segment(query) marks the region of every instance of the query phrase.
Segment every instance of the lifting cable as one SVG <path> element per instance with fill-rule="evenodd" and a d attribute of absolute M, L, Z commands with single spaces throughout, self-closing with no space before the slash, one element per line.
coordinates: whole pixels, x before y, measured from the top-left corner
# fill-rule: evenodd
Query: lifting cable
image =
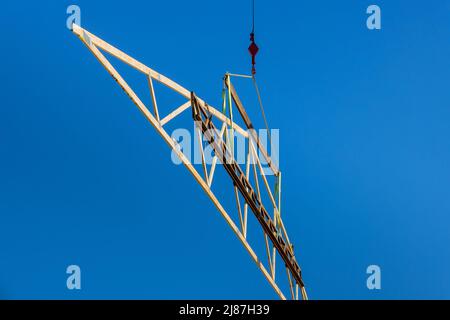
<path fill-rule="evenodd" d="M 252 75 L 251 77 L 256 91 L 261 112 L 263 117 L 267 132 L 269 141 L 271 147 L 271 137 L 267 119 L 265 113 L 260 93 L 256 80 L 255 58 L 259 50 L 259 49 L 255 42 L 255 0 L 252 0 L 252 29 L 250 35 L 250 39 L 251 43 L 248 49 L 250 54 L 252 57 Z"/>
<path fill-rule="evenodd" d="M 250 39 L 251 43 L 248 50 L 252 58 L 252 64 L 251 75 L 227 73 L 224 78 L 224 84 L 222 92 L 222 112 L 225 116 L 227 112 L 227 99 L 229 106 L 229 110 L 228 110 L 231 122 L 230 125 L 230 137 L 225 131 L 225 137 L 227 146 L 233 148 L 233 142 L 234 138 L 233 129 L 232 99 L 231 94 L 231 77 L 234 77 L 251 79 L 256 92 L 259 106 L 264 122 L 267 131 L 267 135 L 269 140 L 270 148 L 272 147 L 271 135 L 260 92 L 256 79 L 255 58 L 259 50 L 259 49 L 255 42 L 255 0 L 252 0 L 252 27 L 250 35 Z M 278 203 L 277 210 L 274 211 L 274 221 L 278 232 L 280 232 L 283 227 L 281 216 L 281 172 L 279 172 L 275 178 L 274 192 L 275 198 Z M 289 242 L 291 250 L 293 249 L 293 245 Z"/>
<path fill-rule="evenodd" d="M 238 74 L 226 73 L 224 80 L 228 84 L 228 88 L 230 83 L 230 77 L 234 77 L 247 78 L 252 79 L 253 84 L 257 95 L 259 107 L 262 115 L 267 132 L 268 137 L 269 141 L 270 147 L 272 146 L 271 136 L 269 127 L 262 100 L 259 88 L 256 79 L 255 59 L 259 49 L 255 42 L 255 0 L 252 0 L 252 27 L 250 35 L 250 39 L 251 43 L 248 50 L 252 58 L 252 64 L 251 75 Z M 232 121 L 232 111 L 231 94 L 229 90 L 228 91 L 229 109 L 230 115 L 231 121 Z M 225 85 L 223 91 L 222 95 L 223 103 L 223 113 L 226 114 L 225 89 Z M 232 122 L 231 122 L 231 135 L 233 136 Z"/>
<path fill-rule="evenodd" d="M 264 121 L 266 128 L 269 140 L 270 148 L 272 145 L 272 144 L 270 132 L 268 122 L 265 113 L 261 97 L 258 85 L 257 84 L 255 76 L 253 74 L 252 79 L 253 83 L 256 91 L 260 108 Z"/>

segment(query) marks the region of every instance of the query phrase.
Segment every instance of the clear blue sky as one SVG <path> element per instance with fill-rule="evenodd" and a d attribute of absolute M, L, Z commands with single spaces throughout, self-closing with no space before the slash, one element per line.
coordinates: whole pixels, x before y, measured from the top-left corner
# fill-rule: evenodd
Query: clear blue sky
<path fill-rule="evenodd" d="M 338 298 L 450 298 L 450 139 L 450 3 L 446 1 L 329 1 L 257 1 L 258 76 L 271 126 L 281 130 L 281 167 L 283 171 L 283 214 L 296 250 L 311 299 Z M 243 248 L 185 168 L 172 165 L 168 148 L 98 62 L 74 35 L 65 28 L 67 1 L 7 2 L 1 5 L 0 22 L 2 32 L 0 130 L 0 298 L 277 298 Z M 248 35 L 250 28 L 250 1 L 128 1 L 76 1 L 82 11 L 83 26 L 218 106 L 222 76 L 225 71 L 249 72 Z M 82 291 L 67 291 L 65 267 L 76 263 L 82 268 Z M 382 291 L 367 291 L 365 269 L 370 263 L 382 267 Z M 382 8 L 382 31 L 369 31 L 365 25 L 367 6 L 374 3 Z"/>

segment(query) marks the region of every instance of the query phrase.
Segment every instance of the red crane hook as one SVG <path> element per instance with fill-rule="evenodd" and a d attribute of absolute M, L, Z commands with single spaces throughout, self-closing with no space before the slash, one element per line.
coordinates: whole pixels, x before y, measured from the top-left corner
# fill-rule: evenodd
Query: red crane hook
<path fill-rule="evenodd" d="M 254 75 L 256 74 L 255 63 L 255 58 L 259 50 L 259 48 L 256 44 L 254 38 L 254 33 L 253 30 L 250 34 L 250 39 L 251 43 L 248 49 L 249 52 L 252 57 L 252 75 Z"/>
<path fill-rule="evenodd" d="M 259 49 L 255 42 L 255 36 L 254 32 L 255 28 L 255 0 L 253 0 L 252 3 L 252 30 L 250 34 L 250 39 L 251 43 L 248 49 L 249 52 L 252 57 L 252 73 L 253 77 L 256 73 L 255 64 L 255 58 L 259 50 Z"/>

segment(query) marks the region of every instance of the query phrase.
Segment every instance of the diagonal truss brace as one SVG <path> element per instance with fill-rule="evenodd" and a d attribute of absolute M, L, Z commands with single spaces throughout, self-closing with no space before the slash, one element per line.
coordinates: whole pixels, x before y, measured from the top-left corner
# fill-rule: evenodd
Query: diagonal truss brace
<path fill-rule="evenodd" d="M 280 190 L 278 194 L 278 205 L 267 182 L 260 158 L 261 155 L 275 176 L 281 177 L 281 173 L 277 167 L 271 160 L 267 152 L 258 139 L 254 132 L 253 127 L 235 90 L 230 81 L 226 77 L 226 84 L 232 98 L 249 130 L 245 130 L 225 115 L 205 102 L 194 94 L 172 80 L 153 70 L 79 26 L 74 24 L 73 31 L 81 40 L 116 81 L 178 157 L 213 203 L 219 212 L 233 231 L 274 290 L 281 299 L 286 299 L 286 295 L 282 292 L 275 279 L 276 269 L 275 258 L 277 253 L 285 263 L 291 298 L 299 299 L 298 289 L 300 288 L 301 298 L 308 299 L 301 275 L 301 271 L 295 258 L 292 245 L 290 242 L 280 214 Z M 200 143 L 204 179 L 176 143 L 163 127 L 191 107 L 200 138 L 212 146 L 215 154 L 209 174 L 204 161 L 204 154 L 203 143 Z M 128 84 L 102 53 L 100 49 L 119 59 L 147 76 L 153 107 L 153 115 Z M 212 183 L 217 161 L 221 163 L 233 181 L 239 217 L 240 229 L 212 191 Z M 262 228 L 267 252 L 269 272 L 264 264 L 258 257 L 247 240 L 247 214 L 249 206 Z M 160 82 L 188 100 L 164 117 L 160 118 L 160 111 L 157 104 L 153 81 Z M 248 146 L 248 150 L 245 173 L 235 161 L 223 138 L 227 126 L 231 126 L 235 131 L 246 139 Z M 264 184 L 269 195 L 274 218 L 272 219 L 262 203 L 261 193 L 258 178 L 262 177 Z M 250 165 L 254 168 L 255 188 L 249 183 Z M 222 123 L 220 132 L 212 122 L 212 118 Z M 239 200 L 238 190 L 245 200 L 243 209 Z M 270 248 L 272 244 L 272 254 Z"/>

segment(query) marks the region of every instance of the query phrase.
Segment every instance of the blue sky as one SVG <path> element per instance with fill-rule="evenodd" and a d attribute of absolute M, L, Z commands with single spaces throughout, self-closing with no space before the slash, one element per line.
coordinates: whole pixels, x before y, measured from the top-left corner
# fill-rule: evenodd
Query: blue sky
<path fill-rule="evenodd" d="M 257 59 L 258 78 L 271 128 L 280 128 L 280 164 L 283 171 L 283 215 L 296 249 L 310 299 L 450 298 L 450 250 L 450 139 L 450 3 L 446 1 L 257 1 L 256 37 L 261 49 Z M 0 53 L 2 63 L 0 121 L 0 298 L 257 298 L 270 299 L 277 298 L 234 235 L 187 171 L 171 163 L 169 149 L 102 67 L 76 37 L 65 27 L 67 2 L 4 2 L 0 15 L 3 49 Z M 202 96 L 214 106 L 220 103 L 221 77 L 225 71 L 247 73 L 251 65 L 247 51 L 250 28 L 250 4 L 245 1 L 129 1 L 125 2 L 81 1 L 82 26 Z M 366 7 L 374 2 L 382 9 L 382 30 L 370 32 L 366 27 Z M 372 263 L 382 267 L 382 291 L 369 291 L 366 287 L 366 267 Z M 66 290 L 66 266 L 77 263 L 82 269 L 82 291 Z"/>

